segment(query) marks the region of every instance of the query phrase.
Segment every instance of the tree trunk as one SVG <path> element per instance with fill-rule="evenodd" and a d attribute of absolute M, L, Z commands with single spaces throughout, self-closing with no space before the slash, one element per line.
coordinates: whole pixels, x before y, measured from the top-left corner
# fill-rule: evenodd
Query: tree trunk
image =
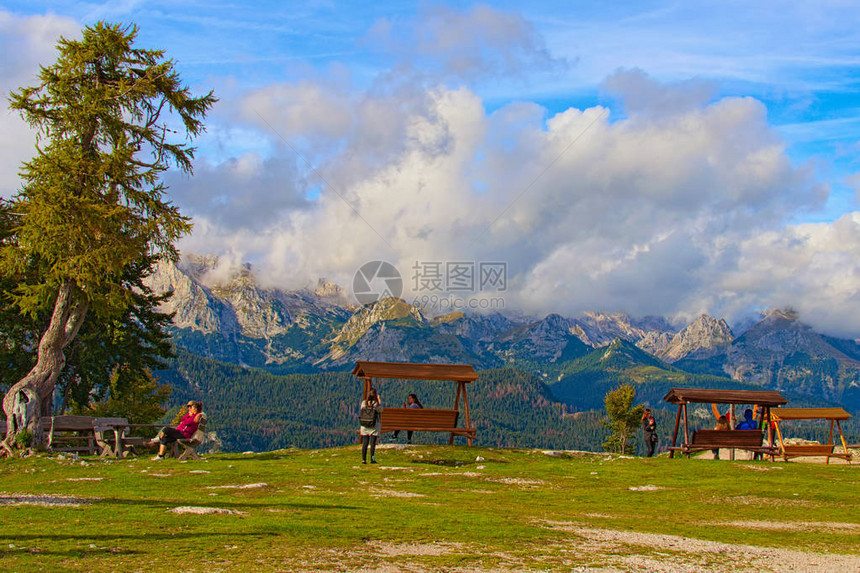
<path fill-rule="evenodd" d="M 44 444 L 45 438 L 42 426 L 42 417 L 51 417 L 52 411 L 53 391 L 57 380 L 65 364 L 64 350 L 74 339 L 87 313 L 88 303 L 81 297 L 74 282 L 65 282 L 60 286 L 49 326 L 41 338 L 38 349 L 36 364 L 27 375 L 11 387 L 3 398 L 3 409 L 6 415 L 6 437 L 1 446 L 10 452 L 16 436 L 25 430 L 30 432 L 32 448 Z"/>

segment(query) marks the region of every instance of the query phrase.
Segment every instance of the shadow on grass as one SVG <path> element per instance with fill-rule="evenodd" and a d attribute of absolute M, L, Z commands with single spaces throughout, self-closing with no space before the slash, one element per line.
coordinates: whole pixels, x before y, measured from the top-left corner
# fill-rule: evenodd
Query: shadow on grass
<path fill-rule="evenodd" d="M 77 541 L 102 543 L 113 540 L 138 540 L 142 541 L 177 540 L 188 538 L 200 539 L 205 538 L 230 537 L 230 538 L 243 537 L 259 538 L 268 537 L 277 537 L 280 533 L 263 531 L 247 532 L 224 531 L 226 532 L 173 531 L 161 533 L 101 533 L 93 535 L 83 534 L 53 534 L 27 533 L 10 535 L 6 534 L 0 535 L 0 542 L 5 543 L 9 542 L 42 540 L 49 541 Z"/>
<path fill-rule="evenodd" d="M 71 558 L 98 557 L 106 555 L 141 555 L 161 549 L 152 542 L 179 541 L 186 539 L 198 540 L 223 538 L 232 545 L 234 540 L 243 537 L 256 538 L 276 537 L 280 534 L 268 532 L 250 532 L 246 533 L 230 531 L 231 532 L 187 532 L 131 534 L 107 533 L 94 535 L 56 534 L 30 534 L 0 535 L 2 545 L 12 547 L 16 544 L 35 544 L 37 547 L 14 547 L 14 549 L 0 548 L 0 559 L 12 557 L 23 554 L 41 555 Z M 44 548 L 37 546 L 42 543 L 49 544 L 59 542 L 73 542 L 90 544 L 89 547 L 60 550 Z M 132 549 L 117 547 L 105 547 L 104 544 L 128 541 L 147 547 L 147 549 Z"/>
<path fill-rule="evenodd" d="M 455 467 L 460 467 L 464 466 L 468 464 L 472 464 L 474 462 L 465 462 L 460 460 L 444 459 L 434 459 L 432 460 L 412 460 L 411 463 L 420 464 L 436 465 L 440 466 Z"/>

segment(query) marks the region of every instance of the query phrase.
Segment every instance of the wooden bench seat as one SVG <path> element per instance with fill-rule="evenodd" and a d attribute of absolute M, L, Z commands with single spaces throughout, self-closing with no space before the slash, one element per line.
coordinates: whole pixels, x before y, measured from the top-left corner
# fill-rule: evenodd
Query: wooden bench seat
<path fill-rule="evenodd" d="M 206 439 L 206 433 L 207 417 L 205 413 L 201 413 L 198 427 L 194 434 L 189 438 L 177 440 L 174 444 L 172 451 L 172 455 L 181 461 L 189 458 L 199 460 L 203 458 L 196 452 L 196 448 L 202 444 Z M 180 446 L 184 449 L 181 454 L 177 451 Z"/>
<path fill-rule="evenodd" d="M 763 433 L 759 430 L 719 430 L 707 429 L 693 432 L 690 443 L 668 449 L 677 450 L 688 455 L 692 452 L 711 450 L 724 448 L 733 449 L 739 449 L 771 455 L 776 452 L 775 448 L 762 445 Z"/>
<path fill-rule="evenodd" d="M 381 416 L 381 429 L 383 433 L 397 430 L 404 431 L 431 431 L 446 432 L 475 439 L 476 428 L 458 428 L 459 411 L 445 409 L 413 408 L 398 408 L 384 407 Z"/>
<path fill-rule="evenodd" d="M 782 456 L 784 460 L 797 457 L 827 457 L 829 462 L 829 457 L 835 457 L 844 459 L 850 463 L 852 456 L 850 452 L 846 453 L 834 453 L 835 444 L 794 444 L 792 445 L 783 445 Z"/>
<path fill-rule="evenodd" d="M 99 453 L 99 448 L 96 441 L 92 417 L 86 416 L 64 415 L 66 416 L 55 416 L 50 419 L 50 428 L 48 438 L 48 450 L 55 452 L 69 452 L 90 455 L 95 455 Z"/>
<path fill-rule="evenodd" d="M 740 449 L 761 447 L 763 434 L 760 430 L 698 430 L 692 434 L 691 445 L 705 449 L 720 448 L 736 448 Z"/>

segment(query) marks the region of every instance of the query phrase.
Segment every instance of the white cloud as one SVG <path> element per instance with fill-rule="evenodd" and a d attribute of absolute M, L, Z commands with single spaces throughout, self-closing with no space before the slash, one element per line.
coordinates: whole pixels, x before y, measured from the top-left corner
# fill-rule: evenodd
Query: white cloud
<path fill-rule="evenodd" d="M 330 74 L 265 85 L 243 92 L 239 82 L 214 112 L 193 179 L 170 174 L 171 198 L 194 219 L 195 230 L 180 246 L 186 252 L 221 254 L 229 266 L 251 260 L 267 284 L 292 287 L 314 284 L 322 275 L 348 287 L 357 268 L 369 259 L 395 262 L 410 289 L 414 262 L 505 261 L 508 265 L 507 308 L 570 314 L 593 309 L 688 318 L 704 311 L 734 319 L 756 308 L 791 305 L 809 322 L 832 333 L 857 335 L 860 319 L 858 259 L 860 214 L 849 213 L 831 224 L 789 225 L 822 207 L 830 191 L 816 182 L 811 166 L 792 164 L 780 133 L 770 124 L 764 103 L 752 97 L 715 97 L 711 84 L 697 81 L 661 82 L 636 69 L 614 72 L 602 85 L 617 101 L 549 114 L 544 107 L 525 100 L 489 108 L 470 81 L 476 78 L 505 77 L 560 64 L 545 50 L 541 36 L 520 17 L 479 6 L 462 12 L 434 8 L 407 29 L 379 24 L 375 36 L 401 51 L 395 67 L 380 73 L 366 89 L 358 92 L 343 69 L 330 69 Z M 9 90 L 29 83 L 38 62 L 51 62 L 56 35 L 77 33 L 74 22 L 53 17 L 19 18 L 0 13 L 0 41 L 16 40 L 33 46 L 30 57 L 0 62 L 0 87 Z M 32 153 L 32 136 L 15 117 L 0 115 L 0 192 L 18 185 L 13 174 L 20 160 Z"/>
<path fill-rule="evenodd" d="M 503 261 L 508 264 L 509 289 L 504 295 L 509 308 L 570 313 L 596 309 L 689 318 L 703 311 L 734 318 L 763 307 L 791 304 L 804 313 L 812 300 L 850 301 L 859 277 L 835 281 L 848 250 L 815 260 L 816 280 L 779 281 L 814 268 L 800 254 L 813 255 L 820 246 L 785 223 L 798 214 L 822 207 L 828 192 L 814 183 L 809 168 L 792 166 L 762 104 L 753 98 L 691 99 L 687 85 L 663 85 L 636 71 L 632 82 L 618 74 L 613 79 L 616 89 L 646 89 L 657 106 L 641 105 L 629 118 L 610 122 L 607 108 L 570 109 L 544 120 L 544 109 L 529 103 L 513 103 L 488 115 L 478 95 L 465 88 L 419 91 L 391 106 L 385 91 L 343 101 L 352 123 L 316 168 L 325 177 L 338 182 L 336 193 L 326 187 L 315 205 L 299 209 L 283 204 L 283 216 L 267 225 L 263 214 L 253 236 L 246 229 L 229 231 L 219 224 L 196 231 L 196 241 L 247 255 L 270 283 L 294 286 L 311 284 L 324 275 L 348 286 L 356 269 L 367 260 L 384 259 L 398 265 L 410 296 L 414 262 Z M 252 94 L 256 105 L 269 106 L 284 131 L 300 138 L 314 112 L 311 98 L 281 116 L 267 98 L 269 91 Z M 385 106 L 387 122 L 397 126 L 371 154 L 363 148 L 375 128 L 364 111 Z M 757 271 L 771 261 L 782 273 Z M 816 228 L 823 236 L 837 231 L 825 225 Z M 822 289 L 829 279 L 839 290 Z"/>
<path fill-rule="evenodd" d="M 428 6 L 414 22 L 395 22 L 385 19 L 378 21 L 366 38 L 367 44 L 392 54 L 403 65 L 418 67 L 425 72 L 433 73 L 444 79 L 454 78 L 465 81 L 489 77 L 507 77 L 540 71 L 565 69 L 569 64 L 563 59 L 554 58 L 546 48 L 542 37 L 533 26 L 519 14 L 496 9 L 485 4 L 477 4 L 465 10 L 456 10 L 440 5 Z"/>
<path fill-rule="evenodd" d="M 715 291 L 724 293 L 719 302 L 727 315 L 739 314 L 752 308 L 779 307 L 792 307 L 798 311 L 801 320 L 824 332 L 837 336 L 858 337 L 857 320 L 860 314 L 860 211 L 846 214 L 832 223 L 800 224 L 780 230 L 753 236 L 740 244 L 735 269 L 718 278 Z"/>
<path fill-rule="evenodd" d="M 9 197 L 21 187 L 18 173 L 22 163 L 30 159 L 34 153 L 35 138 L 32 131 L 15 111 L 8 109 L 7 94 L 25 87 L 37 85 L 38 64 L 47 65 L 57 59 L 56 44 L 61 35 L 71 39 L 79 35 L 79 27 L 73 20 L 53 15 L 23 17 L 0 10 L 0 53 L 4 54 L 0 61 L 0 92 L 3 96 L 3 104 L 0 113 L 0 187 L 0 196 Z"/>

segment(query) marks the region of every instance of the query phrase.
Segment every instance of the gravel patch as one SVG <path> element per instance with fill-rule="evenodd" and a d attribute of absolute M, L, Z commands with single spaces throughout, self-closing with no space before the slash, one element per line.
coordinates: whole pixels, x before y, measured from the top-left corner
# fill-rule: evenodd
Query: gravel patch
<path fill-rule="evenodd" d="M 649 485 L 640 486 L 636 486 L 628 487 L 629 491 L 656 491 L 661 490 L 666 488 L 658 486 L 649 484 Z"/>
<path fill-rule="evenodd" d="M 798 531 L 816 531 L 823 530 L 832 532 L 851 533 L 860 531 L 860 524 L 855 523 L 833 522 L 786 522 L 755 520 L 740 521 L 723 522 L 718 525 L 724 526 L 748 529 L 767 530 Z"/>
<path fill-rule="evenodd" d="M 415 493 L 392 490 L 372 489 L 371 492 L 371 497 L 385 497 L 408 498 L 412 498 L 427 497 L 423 494 Z"/>
<path fill-rule="evenodd" d="M 246 513 L 241 511 L 222 508 L 208 507 L 182 506 L 167 510 L 167 512 L 177 514 L 184 514 L 207 515 L 215 514 L 234 515 L 243 515 Z"/>
<path fill-rule="evenodd" d="M 251 483 L 253 484 L 235 485 L 208 486 L 203 489 L 258 489 L 268 487 L 268 483 Z"/>
<path fill-rule="evenodd" d="M 591 552 L 599 554 L 602 562 L 608 564 L 600 571 L 647 571 L 673 573 L 692 573 L 704 570 L 725 573 L 739 571 L 796 572 L 825 573 L 835 571 L 860 571 L 860 555 L 825 554 L 747 545 L 730 544 L 677 536 L 585 527 L 577 524 L 553 522 L 543 522 L 543 526 L 573 534 L 580 539 L 568 541 L 575 546 L 579 554 Z M 580 568 L 573 571 L 596 571 L 588 568 Z M 648 550 L 636 550 L 636 545 Z"/>
<path fill-rule="evenodd" d="M 389 557 L 406 556 L 439 556 L 455 552 L 460 553 L 468 550 L 467 545 L 460 543 L 434 542 L 426 543 L 402 543 L 374 542 L 368 544 L 369 548 Z"/>
<path fill-rule="evenodd" d="M 26 505 L 78 507 L 83 504 L 88 504 L 98 500 L 61 495 L 37 494 L 0 493 L 0 505 Z"/>
<path fill-rule="evenodd" d="M 543 480 L 523 478 L 486 478 L 488 481 L 502 483 L 507 485 L 532 486 L 539 486 L 545 483 Z"/>

